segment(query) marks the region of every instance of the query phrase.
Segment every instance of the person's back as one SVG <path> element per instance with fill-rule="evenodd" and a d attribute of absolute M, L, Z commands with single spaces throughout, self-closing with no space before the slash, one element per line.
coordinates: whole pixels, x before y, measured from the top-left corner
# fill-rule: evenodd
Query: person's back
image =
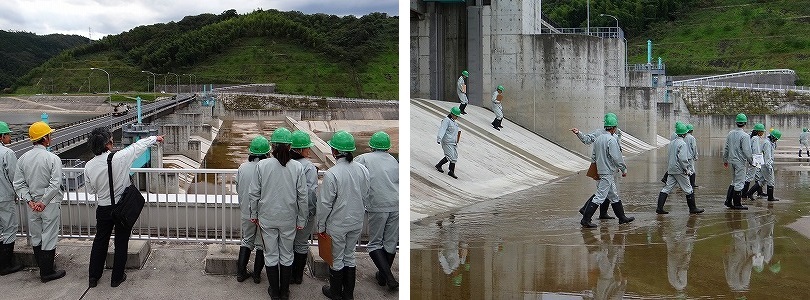
<path fill-rule="evenodd" d="M 399 174 L 398 161 L 386 151 L 374 151 L 360 155 L 353 160 L 367 168 L 370 181 L 370 190 L 366 208 L 370 212 L 388 212 L 398 210 L 399 200 L 398 196 Z"/>
<path fill-rule="evenodd" d="M 284 167 L 274 156 L 260 161 L 257 166 L 257 177 L 251 185 L 250 194 L 253 199 L 258 199 L 258 212 L 262 227 L 295 227 L 297 223 L 303 225 L 306 221 L 306 213 L 303 209 L 299 212 L 298 198 L 302 200 L 301 208 L 307 207 L 306 202 L 306 182 L 303 167 L 298 161 L 289 160 Z"/>
<path fill-rule="evenodd" d="M 805 131 L 800 134 L 799 140 L 801 144 L 808 144 L 808 140 L 810 136 L 810 132 Z"/>
<path fill-rule="evenodd" d="M 724 162 L 735 164 L 751 163 L 751 154 L 750 137 L 740 128 L 732 130 L 728 133 L 724 150 Z"/>
<path fill-rule="evenodd" d="M 684 139 L 679 137 L 674 140 L 669 144 L 668 149 L 668 165 L 667 172 L 670 174 L 686 174 L 688 170 L 689 151 L 688 146 L 684 140 Z"/>
<path fill-rule="evenodd" d="M 626 169 L 621 152 L 618 147 L 618 142 L 612 134 L 602 134 L 595 138 L 593 147 L 592 160 L 596 162 L 598 174 L 602 175 L 613 174 L 620 170 Z"/>
<path fill-rule="evenodd" d="M 28 194 L 35 199 L 41 199 L 46 205 L 53 201 L 61 201 L 63 197 L 61 186 L 62 167 L 60 158 L 54 154 L 46 150 L 45 146 L 35 145 L 32 149 L 25 153 L 19 158 L 17 166 L 17 173 L 15 176 L 15 181 L 23 182 L 26 186 L 23 192 Z M 18 196 L 21 191 L 19 187 L 17 189 Z"/>
<path fill-rule="evenodd" d="M 365 166 L 358 163 L 345 161 L 345 159 L 338 159 L 338 162 L 325 173 L 321 186 L 318 214 L 319 216 L 319 229 L 321 224 L 332 230 L 349 231 L 362 228 L 363 223 L 364 209 L 363 204 L 368 195 L 370 188 L 369 173 Z M 333 199 L 333 204 L 327 209 L 320 209 L 329 199 Z M 328 217 L 321 218 L 322 213 L 328 215 Z"/>

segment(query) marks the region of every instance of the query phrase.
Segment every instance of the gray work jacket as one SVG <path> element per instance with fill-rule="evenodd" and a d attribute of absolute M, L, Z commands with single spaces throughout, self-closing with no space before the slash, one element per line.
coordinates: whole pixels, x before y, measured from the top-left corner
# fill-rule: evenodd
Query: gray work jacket
<path fill-rule="evenodd" d="M 284 166 L 274 157 L 260 160 L 257 165 L 256 178 L 251 183 L 249 189 L 249 195 L 252 219 L 259 219 L 262 227 L 280 228 L 290 226 L 305 227 L 307 220 L 307 186 L 303 167 L 297 160 L 291 160 Z"/>
<path fill-rule="evenodd" d="M 689 167 L 690 153 L 689 147 L 686 143 L 683 138 L 678 137 L 669 144 L 668 149 L 668 163 L 667 172 L 670 174 L 688 174 Z"/>
<path fill-rule="evenodd" d="M 236 181 L 236 188 L 239 202 L 241 217 L 243 219 L 249 219 L 253 215 L 250 203 L 249 189 L 251 184 L 257 177 L 257 167 L 259 160 L 243 162 L 237 170 Z"/>
<path fill-rule="evenodd" d="M 309 218 L 316 216 L 317 202 L 317 197 L 318 179 L 317 168 L 309 159 L 305 158 L 297 159 L 297 161 L 303 165 L 307 186 L 308 217 Z"/>
<path fill-rule="evenodd" d="M 369 153 L 363 154 L 353 160 L 363 165 L 368 169 L 370 180 L 370 193 L 364 205 L 367 212 L 394 212 L 398 211 L 399 205 L 398 196 L 399 174 L 398 161 L 386 151 L 374 151 Z"/>
<path fill-rule="evenodd" d="M 750 137 L 740 128 L 732 129 L 728 134 L 723 154 L 723 159 L 724 163 L 745 163 L 748 165 L 752 165 L 752 156 L 750 143 L 751 141 Z"/>
<path fill-rule="evenodd" d="M 0 143 L 0 166 L 3 170 L 0 170 L 0 202 L 15 200 L 16 196 L 13 183 L 17 162 L 17 158 L 14 152 Z"/>
<path fill-rule="evenodd" d="M 62 179 L 62 167 L 60 158 L 56 155 L 46 150 L 45 146 L 39 145 L 35 145 L 32 149 L 25 153 L 19 158 L 15 174 L 14 185 L 16 193 L 21 200 L 26 202 L 31 200 L 43 202 L 46 205 L 52 202 L 60 203 L 63 198 L 63 192 L 61 187 Z"/>
<path fill-rule="evenodd" d="M 364 165 L 354 162 L 347 162 L 345 158 L 339 158 L 334 166 L 324 174 L 319 195 L 319 202 L 317 211 L 318 227 L 318 232 L 325 232 L 327 228 L 334 232 L 348 232 L 361 229 L 363 224 L 365 214 L 363 205 L 369 196 L 370 186 L 369 172 Z"/>
<path fill-rule="evenodd" d="M 627 168 L 620 151 L 617 139 L 612 134 L 600 134 L 594 142 L 592 155 L 591 157 L 593 162 L 596 162 L 598 175 L 612 175 L 618 171 L 625 173 Z"/>
<path fill-rule="evenodd" d="M 451 119 L 450 117 L 445 117 L 442 121 L 440 128 L 437 135 L 437 143 L 441 142 L 442 143 L 452 145 L 456 145 L 458 136 L 459 127 L 456 121 Z"/>

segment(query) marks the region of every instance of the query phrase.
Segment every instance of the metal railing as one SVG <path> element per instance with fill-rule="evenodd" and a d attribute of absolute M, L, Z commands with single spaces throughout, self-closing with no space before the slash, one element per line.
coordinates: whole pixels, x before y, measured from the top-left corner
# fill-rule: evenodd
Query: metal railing
<path fill-rule="evenodd" d="M 239 244 L 241 240 L 241 214 L 235 180 L 237 169 L 177 169 L 155 168 L 133 168 L 132 177 L 135 185 L 139 187 L 146 200 L 143 210 L 132 231 L 131 239 L 158 241 L 174 241 L 231 244 Z M 95 236 L 95 221 L 96 196 L 87 192 L 86 184 L 73 190 L 65 191 L 61 206 L 61 227 L 59 238 L 91 238 Z M 20 221 L 18 236 L 23 237 L 28 235 L 27 213 L 30 209 L 23 203 L 17 203 Z M 83 177 L 84 168 L 62 168 L 65 177 Z M 358 245 L 363 249 L 366 245 L 368 230 L 365 223 Z M 310 236 L 311 244 L 318 244 L 312 239 L 317 228 L 313 228 L 313 232 Z"/>
<path fill-rule="evenodd" d="M 675 81 L 673 81 L 673 85 L 696 85 L 687 83 L 700 82 L 706 82 L 724 80 L 722 79 L 737 78 L 746 76 L 757 75 L 770 75 L 774 74 L 789 75 L 795 75 L 795 71 L 790 69 L 772 69 L 768 70 L 757 70 L 740 72 L 725 74 L 709 76 Z"/>
<path fill-rule="evenodd" d="M 615 38 L 622 39 L 624 38 L 624 34 L 623 30 L 619 27 L 590 27 L 590 29 L 586 28 L 555 28 L 541 27 L 541 34 L 578 34 L 596 36 L 602 38 Z"/>
<path fill-rule="evenodd" d="M 736 83 L 731 82 L 673 82 L 673 86 L 690 86 L 713 87 L 723 88 L 723 87 L 754 90 L 769 91 L 777 91 L 781 92 L 792 91 L 804 93 L 810 93 L 810 87 L 802 86 L 785 85 L 765 84 Z"/>

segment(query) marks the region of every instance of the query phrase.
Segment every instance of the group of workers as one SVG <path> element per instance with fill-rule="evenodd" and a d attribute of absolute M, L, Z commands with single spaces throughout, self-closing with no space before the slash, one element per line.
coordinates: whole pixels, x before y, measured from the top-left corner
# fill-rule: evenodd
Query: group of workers
<path fill-rule="evenodd" d="M 388 151 L 391 147 L 390 135 L 382 131 L 373 134 L 369 142 L 370 152 L 354 157 L 356 147 L 353 135 L 346 131 L 337 131 L 328 142 L 337 163 L 326 171 L 319 186 L 317 169 L 309 158 L 313 144 L 308 133 L 280 127 L 273 132 L 269 140 L 260 135 L 250 142 L 248 159 L 237 171 L 236 186 L 240 201 L 242 238 L 238 260 L 237 281 L 241 282 L 252 277 L 255 283 L 260 283 L 262 268 L 266 271 L 269 282 L 268 293 L 272 299 L 289 299 L 289 283 L 301 284 L 309 249 L 308 240 L 315 229 L 321 241 L 331 241 L 333 262 L 330 267 L 329 285 L 322 287 L 322 293 L 331 299 L 352 299 L 356 278 L 355 248 L 360 238 L 364 217 L 368 215 L 369 240 L 368 252 L 378 270 L 375 277 L 378 284 L 392 290 L 398 290 L 398 283 L 391 270 L 398 248 L 398 162 Z M 30 210 L 27 214 L 30 241 L 39 270 L 41 282 L 46 282 L 64 277 L 67 273 L 54 267 L 55 250 L 61 225 L 62 165 L 60 158 L 50 151 L 52 129 L 44 122 L 33 123 L 29 128 L 29 139 L 35 146 L 17 159 L 15 153 L 7 147 L 12 141 L 8 123 L 0 122 L 0 178 L 0 259 L 0 275 L 12 274 L 23 268 L 14 257 L 13 252 L 17 232 L 19 228 L 16 201 L 25 202 Z M 115 246 L 111 286 L 116 287 L 126 280 L 125 271 L 127 247 L 132 228 L 117 220 L 112 211 L 131 182 L 130 174 L 132 162 L 154 144 L 163 141 L 163 136 L 149 136 L 115 153 L 112 135 L 107 128 L 96 128 L 90 134 L 87 144 L 95 156 L 87 164 L 84 172 L 87 192 L 97 196 L 96 233 L 91 251 L 89 267 L 89 288 L 96 287 L 101 277 L 111 234 L 115 232 Z M 252 274 L 246 271 L 250 253 L 256 248 L 256 257 Z"/>
<path fill-rule="evenodd" d="M 327 142 L 336 161 L 335 165 L 327 170 L 319 186 L 316 166 L 309 160 L 312 142 L 308 133 L 299 130 L 294 132 L 282 127 L 273 131 L 269 141 L 264 136 L 257 136 L 250 143 L 248 161 L 240 165 L 237 174 L 237 190 L 240 201 L 242 228 L 242 241 L 237 262 L 237 281 L 241 282 L 251 277 L 255 283 L 260 283 L 262 267 L 266 272 L 269 283 L 268 292 L 272 299 L 290 299 L 289 284 L 301 284 L 309 250 L 308 240 L 315 228 L 320 242 L 331 242 L 333 260 L 330 269 L 329 284 L 322 287 L 323 294 L 331 299 L 353 299 L 356 276 L 355 247 L 359 240 L 363 224 L 364 214 L 368 214 L 369 230 L 369 254 L 378 270 L 376 278 L 378 284 L 392 290 L 398 289 L 398 284 L 391 270 L 395 257 L 398 237 L 398 162 L 388 151 L 391 147 L 390 135 L 381 131 L 373 134 L 369 142 L 370 152 L 353 157 L 356 147 L 354 137 L 349 132 L 339 131 Z M 257 253 L 252 274 L 246 270 L 250 254 L 255 249 Z"/>
<path fill-rule="evenodd" d="M 736 116 L 735 121 L 737 128 L 730 131 L 727 137 L 723 155 L 724 166 L 728 168 L 731 164 L 732 182 L 728 189 L 725 204 L 729 209 L 740 210 L 748 209 L 740 202 L 743 195 L 753 201 L 754 192 L 761 196 L 767 196 L 767 201 L 778 201 L 773 195 L 775 182 L 773 164 L 776 145 L 782 134 L 778 129 L 771 129 L 767 139 L 763 138 L 765 131 L 764 124 L 756 124 L 749 136 L 743 129 L 748 121 L 746 115 L 741 113 Z M 575 127 L 570 130 L 585 144 L 594 144 L 591 157 L 595 175 L 592 178 L 598 180 L 596 193 L 590 197 L 579 211 L 583 216 L 579 224 L 587 229 L 597 227 L 591 221 L 597 209 L 601 207 L 599 219 L 614 219 L 607 214 L 609 201 L 620 224 L 632 222 L 635 218 L 626 216 L 619 196 L 615 176 L 620 171 L 623 178 L 627 175 L 627 168 L 622 156 L 620 142 L 621 132 L 618 128 L 618 118 L 614 113 L 607 113 L 604 119 L 604 128 L 585 135 Z M 690 214 L 698 214 L 705 211 L 696 205 L 694 192 L 695 182 L 695 163 L 698 159 L 697 142 L 692 133 L 694 129 L 692 125 L 680 122 L 675 123 L 675 131 L 668 147 L 666 172 L 662 181 L 664 186 L 657 196 L 656 214 L 669 214 L 664 208 L 668 195 L 677 184 L 686 195 L 686 201 Z M 764 186 L 767 192 L 762 192 Z"/>

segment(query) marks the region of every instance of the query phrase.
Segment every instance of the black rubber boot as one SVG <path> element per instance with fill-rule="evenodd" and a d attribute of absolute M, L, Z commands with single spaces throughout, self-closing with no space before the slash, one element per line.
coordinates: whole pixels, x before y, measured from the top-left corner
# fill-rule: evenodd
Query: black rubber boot
<path fill-rule="evenodd" d="M 329 270 L 330 274 L 329 281 L 329 285 L 322 286 L 322 292 L 327 298 L 334 300 L 341 300 L 342 298 L 343 273 L 343 269 L 337 271 L 330 268 Z"/>
<path fill-rule="evenodd" d="M 253 278 L 253 282 L 257 284 L 261 283 L 261 275 L 262 269 L 266 268 L 265 267 L 265 263 L 264 254 L 262 250 L 256 250 L 256 255 L 254 261 L 254 267 L 252 276 Z"/>
<path fill-rule="evenodd" d="M 456 163 L 451 163 L 450 162 L 449 167 L 448 175 L 454 178 L 454 179 L 458 179 L 454 172 Z"/>
<path fill-rule="evenodd" d="M 751 201 L 755 201 L 755 199 L 753 195 L 759 190 L 762 189 L 757 181 L 755 181 L 753 186 L 750 188 L 746 194 L 743 194 Z"/>
<path fill-rule="evenodd" d="M 40 258 L 41 246 L 33 246 L 32 249 L 33 249 L 35 262 L 39 268 L 40 264 L 41 266 Z"/>
<path fill-rule="evenodd" d="M 611 203 L 612 208 L 613 206 L 614 213 L 619 220 L 619 224 L 622 224 L 631 222 L 635 220 L 635 218 L 633 217 L 627 217 L 624 212 L 623 204 L 620 201 L 615 203 Z"/>
<path fill-rule="evenodd" d="M 398 289 L 398 283 L 394 277 L 390 269 L 388 262 L 387 254 L 384 249 L 378 249 L 370 252 L 369 254 L 378 270 L 383 275 L 384 279 L 383 283 L 388 285 L 389 289 L 393 291 Z M 378 285 L 380 282 L 378 278 Z"/>
<path fill-rule="evenodd" d="M 344 300 L 353 300 L 353 294 L 355 286 L 356 280 L 356 267 L 343 267 L 343 288 L 342 295 Z"/>
<path fill-rule="evenodd" d="M 599 206 L 598 204 L 592 202 L 588 202 L 582 219 L 579 223 L 585 228 L 595 228 L 598 226 L 592 223 L 591 222 L 592 216 L 594 215 L 596 211 Z"/>
<path fill-rule="evenodd" d="M 686 198 L 689 209 L 690 214 L 698 214 L 704 212 L 704 209 L 701 209 L 696 207 L 694 191 L 692 194 L 686 195 Z"/>
<path fill-rule="evenodd" d="M 606 198 L 600 205 L 599 213 L 600 211 L 599 220 L 615 219 L 615 218 L 607 214 L 610 208 L 610 203 Z"/>
<path fill-rule="evenodd" d="M 743 196 L 748 194 L 750 182 L 749 181 L 745 181 L 743 187 L 741 191 Z"/>
<path fill-rule="evenodd" d="M 465 109 L 467 105 L 468 104 L 460 104 L 460 106 L 459 106 L 461 114 L 468 114 L 465 111 Z"/>
<path fill-rule="evenodd" d="M 293 270 L 292 265 L 288 266 L 280 265 L 280 296 L 281 300 L 288 300 L 290 297 L 290 290 L 289 288 L 292 276 L 292 272 Z"/>
<path fill-rule="evenodd" d="M 733 196 L 734 192 L 734 188 L 733 185 L 730 185 L 727 191 L 727 195 L 724 204 L 726 207 L 730 208 L 733 206 L 732 201 Z"/>
<path fill-rule="evenodd" d="M 806 153 L 809 158 L 810 156 L 810 150 L 806 150 Z"/>
<path fill-rule="evenodd" d="M 668 194 L 663 192 L 659 192 L 657 203 L 656 213 L 659 214 L 668 214 L 668 212 L 664 210 L 664 205 L 668 196 Z"/>
<path fill-rule="evenodd" d="M 278 264 L 273 266 L 265 266 L 267 277 L 269 282 L 268 293 L 271 297 L 272 300 L 280 300 L 280 276 Z"/>
<path fill-rule="evenodd" d="M 246 267 L 250 257 L 251 249 L 247 247 L 240 247 L 239 255 L 237 262 L 237 281 L 242 282 L 253 275 L 251 273 L 247 272 Z"/>
<path fill-rule="evenodd" d="M 40 263 L 40 272 L 41 282 L 45 283 L 54 280 L 64 277 L 67 273 L 63 270 L 59 270 L 55 269 L 54 265 L 55 253 L 55 249 L 51 250 L 43 250 L 39 251 L 40 255 L 39 261 Z"/>
<path fill-rule="evenodd" d="M 767 186 L 767 201 L 779 201 L 778 199 L 774 198 L 773 194 L 774 190 L 774 186 L 769 186 L 771 185 Z"/>
<path fill-rule="evenodd" d="M 497 116 L 491 123 L 491 125 L 492 125 L 494 129 L 499 130 L 501 129 L 498 126 L 498 121 Z"/>
<path fill-rule="evenodd" d="M 296 284 L 302 284 L 303 280 L 304 268 L 306 264 L 307 258 L 307 253 L 294 253 L 293 270 L 293 274 L 292 278 L 291 283 Z"/>
<path fill-rule="evenodd" d="M 693 189 L 698 187 L 695 182 L 696 180 L 696 174 L 694 173 L 690 175 L 689 174 L 690 182 L 690 183 L 693 188 Z"/>
<path fill-rule="evenodd" d="M 586 214 L 585 213 L 585 211 L 588 205 L 588 203 L 592 202 L 592 201 L 595 196 L 595 194 L 592 194 L 586 201 L 580 209 L 579 212 L 582 215 Z"/>
<path fill-rule="evenodd" d="M 802 153 L 801 149 L 799 149 L 798 153 L 799 157 L 802 157 L 801 153 Z M 809 155 L 810 157 L 810 154 L 808 154 Z"/>
<path fill-rule="evenodd" d="M 440 173 L 444 173 L 443 168 L 442 168 L 444 164 L 448 162 L 448 159 L 445 157 L 444 156 L 435 166 L 435 167 Z"/>
<path fill-rule="evenodd" d="M 7 244 L 0 244 L 0 247 L 2 247 L 2 250 L 0 250 L 0 261 L 2 261 L 2 265 L 0 265 L 0 275 L 6 275 L 17 272 L 23 269 L 23 265 L 17 263 L 13 253 L 15 243 L 14 242 Z"/>
<path fill-rule="evenodd" d="M 396 251 L 395 253 L 391 253 L 385 252 L 387 258 L 389 270 L 391 270 L 396 256 Z M 391 271 L 392 273 L 392 277 L 393 275 L 393 271 Z M 389 289 L 390 291 L 390 287 L 389 285 Z M 398 285 L 398 281 L 397 284 Z M 397 287 L 398 290 L 398 286 Z"/>
<path fill-rule="evenodd" d="M 741 202 L 742 195 L 741 191 L 734 191 L 733 197 L 732 202 L 733 200 L 733 205 L 730 209 L 739 210 L 745 210 L 749 209 L 747 207 L 742 205 Z"/>
<path fill-rule="evenodd" d="M 497 126 L 500 128 L 503 128 L 502 123 L 503 119 L 499 119 L 498 122 Z"/>

